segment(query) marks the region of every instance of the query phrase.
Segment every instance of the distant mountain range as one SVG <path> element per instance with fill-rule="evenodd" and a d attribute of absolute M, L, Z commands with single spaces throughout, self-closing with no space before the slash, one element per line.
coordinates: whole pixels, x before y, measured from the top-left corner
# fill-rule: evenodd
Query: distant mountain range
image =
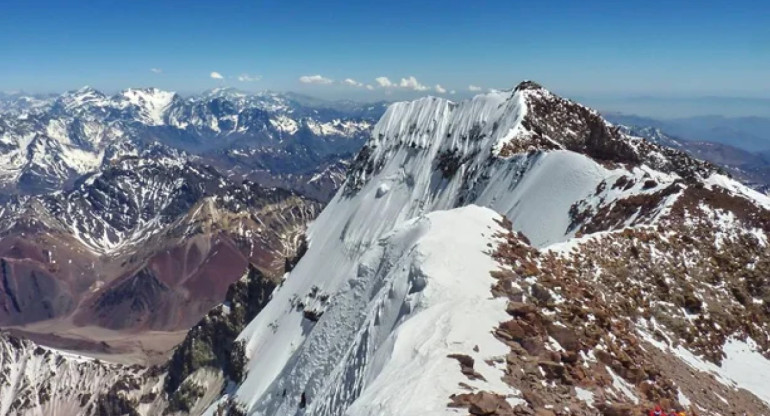
<path fill-rule="evenodd" d="M 751 152 L 770 153 L 770 118 L 764 117 L 746 117 L 702 116 L 667 119 L 661 119 L 617 113 L 608 113 L 604 115 L 610 121 L 616 124 L 653 127 L 661 130 L 672 136 L 694 141 L 703 141 L 723 144 Z"/>
<path fill-rule="evenodd" d="M 268 172 L 270 176 L 293 175 L 286 183 L 298 185 L 297 175 L 311 177 L 357 152 L 368 136 L 372 126 L 386 108 L 386 103 L 362 104 L 347 101 L 329 102 L 293 94 L 262 93 L 250 94 L 231 89 L 214 89 L 199 95 L 184 98 L 174 93 L 151 88 L 125 90 L 111 96 L 88 87 L 55 96 L 3 95 L 0 99 L 0 191 L 5 194 L 38 194 L 70 187 L 79 176 L 96 171 L 124 157 L 137 155 L 155 142 L 178 150 L 189 156 L 226 169 L 229 175 L 250 176 Z"/>

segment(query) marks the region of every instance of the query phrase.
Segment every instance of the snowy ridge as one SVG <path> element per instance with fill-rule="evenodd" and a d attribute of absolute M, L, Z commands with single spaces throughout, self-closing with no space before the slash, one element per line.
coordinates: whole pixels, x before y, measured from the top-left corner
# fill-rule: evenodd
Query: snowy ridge
<path fill-rule="evenodd" d="M 497 212 L 503 214 L 538 247 L 567 240 L 574 234 L 570 209 L 574 204 L 591 198 L 600 183 L 628 174 L 641 184 L 649 173 L 649 169 L 608 169 L 585 155 L 561 149 L 561 144 L 549 142 L 548 152 L 528 152 L 502 156 L 499 151 L 510 142 L 529 140 L 531 133 L 523 124 L 531 97 L 547 93 L 542 90 L 524 88 L 481 95 L 460 104 L 433 97 L 392 105 L 374 129 L 371 139 L 352 166 L 344 189 L 337 194 L 309 230 L 310 249 L 266 307 L 242 333 L 250 360 L 247 378 L 233 394 L 252 414 L 355 414 L 353 408 L 363 412 L 399 414 L 402 409 L 373 404 L 389 400 L 366 392 L 375 403 L 356 402 L 357 394 L 364 394 L 369 386 L 387 383 L 379 377 L 412 361 L 391 349 L 400 331 L 396 329 L 420 315 L 390 314 L 401 307 L 403 286 L 415 285 L 416 275 L 425 274 L 425 282 L 442 282 L 447 270 L 430 273 L 411 263 L 411 251 L 399 249 L 398 237 L 387 237 L 394 228 L 406 234 L 426 232 L 426 240 L 449 238 L 437 230 L 429 232 L 408 223 L 429 213 L 470 204 L 485 206 L 494 211 L 471 209 L 445 214 L 461 224 Z M 444 412 L 447 396 L 425 397 L 421 408 Z M 402 289 L 392 289 L 386 301 L 377 301 L 379 290 L 389 282 L 401 281 Z M 654 189 L 661 189 L 678 179 L 677 174 L 657 174 Z M 484 281 L 490 270 L 483 267 L 469 271 L 465 278 Z M 618 199 L 642 192 L 641 185 L 612 195 Z M 324 293 L 323 305 L 307 300 L 310 293 Z M 410 371 L 422 372 L 438 363 L 431 360 Z M 444 263 L 454 257 L 448 249 Z M 415 220 L 419 225 L 432 220 Z M 497 377 L 491 377 L 488 382 L 497 383 Z M 300 407 L 304 395 L 306 410 Z"/>
<path fill-rule="evenodd" d="M 370 308 L 369 328 L 378 336 L 370 335 L 375 349 L 370 366 L 361 381 L 366 387 L 344 413 L 352 415 L 410 414 L 431 415 L 446 415 L 446 403 L 425 398 L 448 397 L 455 393 L 459 383 L 466 383 L 476 388 L 511 396 L 508 402 L 514 405 L 520 401 L 514 397 L 518 392 L 501 382 L 503 372 L 494 364 L 486 364 L 485 360 L 494 357 L 503 358 L 507 349 L 487 330 L 505 317 L 503 300 L 489 297 L 489 287 L 492 283 L 485 272 L 495 266 L 483 248 L 495 241 L 494 234 L 501 229 L 494 211 L 474 206 L 452 210 L 436 212 L 404 224 L 384 239 L 379 247 L 366 255 L 362 266 L 372 273 L 388 273 L 379 295 L 374 301 L 382 306 Z M 467 353 L 478 363 L 474 369 L 483 379 L 469 380 L 457 370 L 457 363 L 448 356 L 459 352 Z M 313 403 L 308 413 L 325 405 Z M 336 392 L 337 400 L 349 393 Z M 399 300 L 404 296 L 404 304 L 390 299 Z M 463 235 L 462 240 L 454 237 L 459 234 Z"/>

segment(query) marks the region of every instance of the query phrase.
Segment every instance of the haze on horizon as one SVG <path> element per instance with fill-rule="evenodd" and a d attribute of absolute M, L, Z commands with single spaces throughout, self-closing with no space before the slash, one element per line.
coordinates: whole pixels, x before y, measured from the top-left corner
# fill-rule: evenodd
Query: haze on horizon
<path fill-rule="evenodd" d="M 138 1 L 110 4 L 76 0 L 67 4 L 45 0 L 32 7 L 25 1 L 6 5 L 0 19 L 0 39 L 3 61 L 0 65 L 0 91 L 59 92 L 89 85 L 109 93 L 129 87 L 151 86 L 189 94 L 216 87 L 232 87 L 247 91 L 292 91 L 320 98 L 366 101 L 407 99 L 430 94 L 458 100 L 489 89 L 510 88 L 523 79 L 533 79 L 557 93 L 580 100 L 605 111 L 619 111 L 663 118 L 710 114 L 728 116 L 770 116 L 770 5 L 762 1 L 705 1 L 696 7 L 686 1 L 625 3 L 602 0 L 587 4 L 560 0 L 546 4 L 492 0 L 481 7 L 466 1 L 356 3 L 340 2 L 225 2 L 199 4 L 177 1 Z"/>

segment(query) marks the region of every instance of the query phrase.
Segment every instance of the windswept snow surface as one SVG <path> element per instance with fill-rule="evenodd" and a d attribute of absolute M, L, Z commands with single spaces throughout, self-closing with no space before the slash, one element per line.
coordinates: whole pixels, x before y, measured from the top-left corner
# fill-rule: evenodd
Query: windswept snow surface
<path fill-rule="evenodd" d="M 486 359 L 505 356 L 507 348 L 490 333 L 498 323 L 506 319 L 504 299 L 493 299 L 489 290 L 494 281 L 488 273 L 496 267 L 486 244 L 495 242 L 494 235 L 502 230 L 495 220 L 501 218 L 495 212 L 476 206 L 440 211 L 405 222 L 364 252 L 360 262 L 345 261 L 345 250 L 334 250 L 339 255 L 326 259 L 333 267 L 322 272 L 317 262 L 325 262 L 323 257 L 301 261 L 305 272 L 313 269 L 324 274 L 299 272 L 274 294 L 274 299 L 241 336 L 249 339 L 248 350 L 252 358 L 247 379 L 236 393 L 239 401 L 248 403 L 250 411 L 261 415 L 296 414 L 303 392 L 308 403 L 305 414 L 322 415 L 443 415 L 450 411 L 446 405 L 449 396 L 457 391 L 458 382 L 463 382 L 478 388 L 511 396 L 511 403 L 516 404 L 515 391 L 500 380 L 504 372 L 485 363 Z M 326 271 L 347 270 L 351 273 L 338 283 L 342 286 L 332 298 L 321 319 L 315 325 L 291 304 L 295 295 L 302 296 L 305 292 L 297 287 L 316 284 L 324 294 L 330 287 L 323 284 Z M 488 381 L 469 380 L 459 372 L 459 364 L 446 356 L 455 353 L 467 354 L 477 359 L 475 369 Z M 305 307 L 318 307 L 307 302 Z"/>

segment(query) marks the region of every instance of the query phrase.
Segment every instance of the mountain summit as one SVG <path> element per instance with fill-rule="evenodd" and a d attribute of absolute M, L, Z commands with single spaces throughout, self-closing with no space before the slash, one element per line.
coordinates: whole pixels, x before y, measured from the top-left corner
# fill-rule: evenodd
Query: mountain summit
<path fill-rule="evenodd" d="M 81 407 L 108 406 L 141 414 L 161 413 L 279 415 L 556 415 L 634 415 L 655 404 L 706 414 L 770 413 L 770 362 L 765 357 L 770 351 L 770 290 L 765 278 L 770 269 L 767 235 L 770 230 L 770 200 L 687 155 L 629 135 L 601 118 L 598 113 L 527 81 L 510 90 L 490 92 L 459 103 L 432 97 L 392 104 L 372 130 L 370 139 L 352 163 L 344 185 L 306 232 L 306 249 L 266 302 L 262 286 L 250 297 L 237 291 L 199 323 L 166 367 L 132 374 L 130 383 L 115 383 L 107 392 L 96 387 Z M 253 306 L 232 325 L 232 311 L 242 311 L 246 304 Z M 43 408 L 54 404 L 36 403 L 29 408 Z"/>

